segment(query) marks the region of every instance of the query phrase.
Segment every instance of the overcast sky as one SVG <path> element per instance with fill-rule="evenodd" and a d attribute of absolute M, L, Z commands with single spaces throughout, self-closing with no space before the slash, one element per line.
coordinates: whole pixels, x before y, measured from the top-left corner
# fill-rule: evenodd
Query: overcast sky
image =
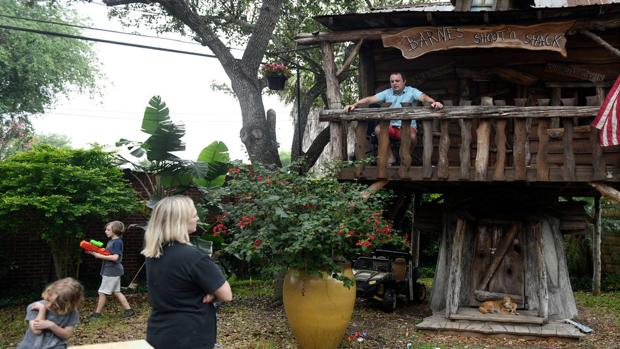
<path fill-rule="evenodd" d="M 223 141 L 228 146 L 232 159 L 248 159 L 239 137 L 241 126 L 241 113 L 238 102 L 232 97 L 222 92 L 213 92 L 210 87 L 211 81 L 229 82 L 217 59 L 100 43 L 94 43 L 94 49 L 101 64 L 100 68 L 105 76 L 99 85 L 100 97 L 74 94 L 60 100 L 52 110 L 32 120 L 37 134 L 63 134 L 71 137 L 73 147 L 86 147 L 92 143 L 112 145 L 120 138 L 142 141 L 148 136 L 140 131 L 142 117 L 149 100 L 154 95 L 160 95 L 168 106 L 173 120 L 185 123 L 187 131 L 184 139 L 187 149 L 180 157 L 194 160 L 202 149 L 215 140 Z M 201 46 L 169 41 L 86 30 L 81 35 L 86 36 L 210 54 L 209 50 Z M 290 106 L 286 106 L 275 96 L 265 96 L 263 100 L 266 109 L 275 109 L 277 114 L 277 136 L 282 150 L 290 151 L 292 139 L 292 122 L 290 118 Z M 76 5 L 80 15 L 91 18 L 92 27 L 135 32 L 135 30 L 121 27 L 115 20 L 108 20 L 106 7 L 95 3 Z M 187 38 L 180 38 L 165 33 L 166 37 L 192 41 Z M 141 28 L 139 33 L 154 35 Z M 241 55 L 242 51 L 233 51 L 236 57 Z"/>

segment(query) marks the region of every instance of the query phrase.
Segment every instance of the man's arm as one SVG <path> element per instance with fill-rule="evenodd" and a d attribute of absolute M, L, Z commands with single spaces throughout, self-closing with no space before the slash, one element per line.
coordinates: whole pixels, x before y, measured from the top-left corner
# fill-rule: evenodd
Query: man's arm
<path fill-rule="evenodd" d="M 347 112 L 353 111 L 356 108 L 361 104 L 367 104 L 378 103 L 379 99 L 374 95 L 373 96 L 369 96 L 361 99 L 355 103 L 351 105 L 348 105 L 344 107 L 344 111 Z"/>
<path fill-rule="evenodd" d="M 427 95 L 423 93 L 420 99 L 423 102 L 430 103 L 431 107 L 432 108 L 437 109 L 441 109 L 443 108 L 443 104 L 440 102 L 434 100 L 434 99 Z"/>

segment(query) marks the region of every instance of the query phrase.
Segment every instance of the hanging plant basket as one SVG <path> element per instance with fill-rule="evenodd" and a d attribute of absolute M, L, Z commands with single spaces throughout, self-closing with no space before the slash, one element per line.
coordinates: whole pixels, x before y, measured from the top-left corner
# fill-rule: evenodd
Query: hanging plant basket
<path fill-rule="evenodd" d="M 268 87 L 272 90 L 283 90 L 285 85 L 286 80 L 288 79 L 286 76 L 282 75 L 272 75 L 267 77 L 268 83 Z"/>

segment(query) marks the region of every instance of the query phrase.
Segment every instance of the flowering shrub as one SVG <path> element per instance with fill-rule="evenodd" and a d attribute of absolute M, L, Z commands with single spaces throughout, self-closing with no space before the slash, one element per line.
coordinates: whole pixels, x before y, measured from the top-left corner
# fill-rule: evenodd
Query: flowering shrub
<path fill-rule="evenodd" d="M 286 65 L 277 63 L 272 63 L 270 64 L 262 64 L 260 70 L 263 76 L 267 77 L 268 76 L 272 76 L 279 75 L 289 77 L 291 74 L 289 69 Z"/>
<path fill-rule="evenodd" d="M 211 226 L 211 234 L 218 236 L 226 235 L 228 252 L 248 261 L 263 260 L 276 269 L 295 268 L 310 273 L 325 271 L 335 276 L 342 264 L 376 248 L 389 244 L 398 248 L 405 246 L 402 238 L 392 230 L 391 226 L 382 216 L 382 207 L 388 195 L 381 193 L 375 194 L 365 201 L 359 196 L 366 187 L 355 183 L 339 183 L 334 176 L 319 178 L 296 174 L 288 169 L 267 170 L 256 166 L 252 169 L 243 168 L 233 172 L 227 186 L 221 188 L 225 197 L 234 199 L 221 201 L 222 213 L 216 216 L 216 221 Z"/>

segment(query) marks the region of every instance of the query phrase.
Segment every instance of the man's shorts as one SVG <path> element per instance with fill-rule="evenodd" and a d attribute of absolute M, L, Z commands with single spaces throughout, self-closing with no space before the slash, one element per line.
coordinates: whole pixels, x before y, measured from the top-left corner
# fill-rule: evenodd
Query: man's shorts
<path fill-rule="evenodd" d="M 400 128 L 394 126 L 390 126 L 388 130 L 389 138 L 395 140 L 399 140 L 401 139 L 400 134 Z M 417 129 L 415 128 L 411 128 L 412 131 L 413 129 L 414 134 L 417 133 Z"/>
<path fill-rule="evenodd" d="M 108 295 L 112 295 L 112 293 L 116 292 L 120 292 L 121 288 L 121 277 L 119 276 L 102 276 L 102 280 L 100 288 L 99 288 L 98 292 L 101 293 Z"/>

